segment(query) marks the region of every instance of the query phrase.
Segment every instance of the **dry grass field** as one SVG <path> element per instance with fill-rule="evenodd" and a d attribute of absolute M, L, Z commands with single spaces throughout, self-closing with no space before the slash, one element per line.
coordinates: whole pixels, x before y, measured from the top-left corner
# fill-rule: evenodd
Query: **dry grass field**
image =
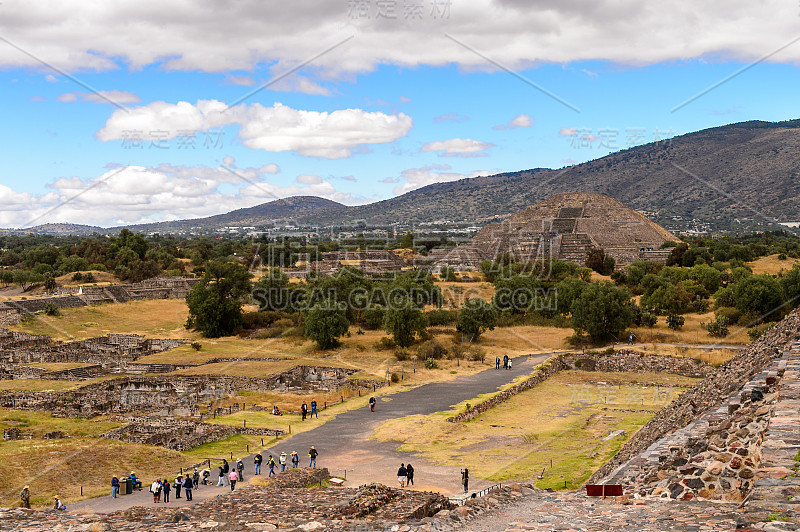
<path fill-rule="evenodd" d="M 778 274 L 782 271 L 788 271 L 796 264 L 800 263 L 800 259 L 788 257 L 783 260 L 778 259 L 779 254 L 774 254 L 768 256 L 762 257 L 754 261 L 747 263 L 752 269 L 754 274 L 768 274 L 773 275 Z"/>
<path fill-rule="evenodd" d="M 561 373 L 532 389 L 517 395 L 467 423 L 449 423 L 446 418 L 464 409 L 465 404 L 457 405 L 453 411 L 424 416 L 412 416 L 383 423 L 372 437 L 381 441 L 402 441 L 399 450 L 419 453 L 427 460 L 442 465 L 469 467 L 474 475 L 494 481 L 534 478 L 544 472 L 544 477 L 535 484 L 542 488 L 577 488 L 601 465 L 607 460 L 643 425 L 652 417 L 654 411 L 663 407 L 686 387 L 693 385 L 697 380 L 672 375 L 567 371 Z M 606 438 L 617 429 L 626 432 L 615 437 Z"/>

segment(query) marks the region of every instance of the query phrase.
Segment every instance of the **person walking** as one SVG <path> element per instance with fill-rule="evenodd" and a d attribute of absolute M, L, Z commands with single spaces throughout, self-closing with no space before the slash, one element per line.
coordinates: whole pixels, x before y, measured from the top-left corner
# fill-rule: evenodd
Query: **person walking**
<path fill-rule="evenodd" d="M 401 464 L 397 472 L 397 479 L 399 483 L 401 488 L 405 487 L 405 485 L 407 478 L 407 471 L 404 465 L 405 464 Z"/>
<path fill-rule="evenodd" d="M 282 452 L 279 457 L 279 462 L 282 474 L 285 471 L 287 459 L 287 456 L 285 452 Z"/>
<path fill-rule="evenodd" d="M 225 458 L 224 460 L 223 458 L 223 466 L 224 480 L 224 484 L 227 485 L 229 477 L 230 469 L 231 471 L 230 466 Z"/>
<path fill-rule="evenodd" d="M 299 465 L 299 456 L 297 452 L 292 450 L 291 455 L 292 468 L 297 468 Z"/>
<path fill-rule="evenodd" d="M 496 368 L 494 368 L 500 370 L 500 360 L 499 356 L 497 357 L 496 358 Z"/>
<path fill-rule="evenodd" d="M 20 498 L 21 502 L 20 503 L 21 507 L 29 509 L 31 508 L 30 503 L 30 489 L 28 485 L 25 485 L 20 493 Z"/>
<path fill-rule="evenodd" d="M 376 403 L 376 399 L 374 397 L 370 397 L 369 401 L 370 411 L 373 412 L 374 412 L 375 407 Z"/>
<path fill-rule="evenodd" d="M 268 470 L 269 468 L 268 478 L 269 478 L 275 474 L 275 471 L 274 471 L 276 463 L 272 455 L 269 455 L 267 462 Z"/>
<path fill-rule="evenodd" d="M 242 459 L 238 459 L 236 466 L 237 473 L 237 477 L 239 481 L 244 481 L 244 467 Z"/>
<path fill-rule="evenodd" d="M 313 418 L 316 416 L 318 420 L 317 403 L 315 399 L 311 401 L 311 416 L 309 417 Z"/>
<path fill-rule="evenodd" d="M 508 355 L 504 355 L 503 360 L 503 369 L 507 369 L 508 365 L 509 358 Z"/>
<path fill-rule="evenodd" d="M 302 421 L 305 421 L 307 416 L 308 410 L 308 406 L 304 401 L 301 406 Z"/>
<path fill-rule="evenodd" d="M 112 491 L 112 495 L 111 493 L 112 498 L 117 498 L 119 492 L 120 484 L 119 478 L 116 476 L 112 476 L 111 483 Z"/>
<path fill-rule="evenodd" d="M 225 474 L 223 470 L 223 466 L 221 465 L 219 466 L 218 467 L 218 481 L 216 485 L 218 487 L 225 486 L 225 482 L 224 479 Z"/>
<path fill-rule="evenodd" d="M 513 359 L 509 358 L 508 363 L 508 370 L 512 370 Z"/>
<path fill-rule="evenodd" d="M 414 484 L 413 480 L 414 476 L 414 469 L 410 463 L 406 465 L 406 470 L 407 486 L 410 486 Z"/>
<path fill-rule="evenodd" d="M 318 453 L 314 446 L 311 446 L 309 451 L 310 463 L 309 467 L 316 468 L 316 461 L 318 454 Z"/>
<path fill-rule="evenodd" d="M 239 478 L 237 473 L 235 470 L 231 470 L 229 474 L 229 478 L 230 486 L 231 491 L 234 491 L 236 482 L 240 479 Z"/>
<path fill-rule="evenodd" d="M 194 486 L 193 481 L 191 476 L 187 475 L 184 480 L 183 486 L 187 502 L 188 501 L 192 501 L 192 494 Z"/>
<path fill-rule="evenodd" d="M 261 467 L 263 459 L 262 455 L 259 453 L 257 453 L 254 458 L 255 470 L 255 475 L 260 475 L 261 473 Z"/>
<path fill-rule="evenodd" d="M 193 472 L 192 474 L 192 478 L 193 488 L 195 489 L 199 489 L 200 481 L 200 474 L 198 468 L 195 467 Z"/>
<path fill-rule="evenodd" d="M 169 481 L 168 478 L 165 478 L 162 483 L 163 497 L 163 501 L 164 503 L 168 503 L 170 502 L 170 498 L 171 486 Z"/>
<path fill-rule="evenodd" d="M 176 495 L 176 499 L 180 499 L 181 497 L 181 490 L 183 487 L 183 477 L 182 475 L 178 475 L 175 479 L 174 484 Z"/>
<path fill-rule="evenodd" d="M 161 484 L 159 480 L 154 480 L 150 487 L 150 491 L 153 496 L 153 502 L 156 503 L 160 502 Z"/>
<path fill-rule="evenodd" d="M 468 493 L 469 475 L 469 469 L 465 468 L 461 470 L 463 489 L 464 487 L 464 493 Z"/>

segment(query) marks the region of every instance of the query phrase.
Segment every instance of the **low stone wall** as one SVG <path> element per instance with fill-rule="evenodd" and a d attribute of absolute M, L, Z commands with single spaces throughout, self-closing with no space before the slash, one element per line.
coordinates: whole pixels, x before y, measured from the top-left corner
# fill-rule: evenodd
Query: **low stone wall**
<path fill-rule="evenodd" d="M 223 440 L 237 434 L 246 434 L 273 437 L 284 434 L 282 430 L 250 428 L 240 428 L 223 425 L 212 424 L 190 421 L 181 421 L 156 418 L 149 418 L 142 420 L 138 420 L 123 427 L 117 428 L 100 435 L 99 437 L 136 443 L 160 446 L 180 451 L 185 451 L 206 443 Z"/>

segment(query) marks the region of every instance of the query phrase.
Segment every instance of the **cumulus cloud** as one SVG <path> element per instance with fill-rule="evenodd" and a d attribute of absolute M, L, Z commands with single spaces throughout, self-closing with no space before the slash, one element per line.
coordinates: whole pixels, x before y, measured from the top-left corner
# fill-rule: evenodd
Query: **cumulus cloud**
<path fill-rule="evenodd" d="M 57 100 L 61 102 L 74 102 L 80 99 L 84 101 L 95 103 L 115 103 L 119 105 L 131 103 L 138 103 L 141 99 L 135 94 L 130 92 L 117 90 L 112 90 L 108 91 L 86 92 L 77 91 L 60 95 Z"/>
<path fill-rule="evenodd" d="M 231 125 L 240 125 L 238 135 L 245 146 L 270 152 L 293 151 L 305 156 L 333 159 L 349 157 L 362 145 L 391 142 L 406 135 L 413 125 L 413 120 L 403 113 L 391 114 L 364 111 L 360 109 L 348 109 L 325 112 L 298 110 L 276 102 L 271 108 L 258 104 L 242 104 L 229 108 L 219 100 L 201 100 L 194 104 L 182 101 L 173 104 L 161 101 L 153 102 L 145 106 L 135 107 L 115 111 L 97 134 L 98 139 L 105 141 L 125 139 L 133 132 L 138 132 L 145 137 L 153 132 L 158 132 L 167 140 L 191 132 L 205 131 Z"/>
<path fill-rule="evenodd" d="M 728 2 L 722 10 L 718 3 L 675 0 L 666 8 L 637 0 L 619 0 L 613 3 L 576 0 L 530 2 L 526 0 L 477 0 L 452 4 L 447 18 L 433 18 L 427 10 L 421 20 L 391 20 L 375 18 L 376 2 L 366 3 L 372 11 L 364 20 L 349 16 L 346 2 L 319 2 L 310 10 L 305 2 L 286 2 L 267 10 L 261 2 L 245 1 L 226 4 L 225 10 L 206 0 L 190 0 L 165 4 L 157 9 L 139 0 L 120 0 L 113 2 L 87 2 L 83 0 L 64 0 L 57 2 L 5 2 L 0 33 L 35 56 L 66 70 L 118 68 L 121 63 L 137 69 L 157 63 L 164 68 L 221 72 L 251 70 L 263 64 L 273 64 L 285 72 L 353 34 L 356 38 L 315 59 L 314 66 L 327 73 L 364 72 L 383 64 L 408 66 L 457 64 L 463 67 L 487 67 L 485 60 L 464 47 L 441 36 L 445 31 L 487 56 L 500 59 L 512 69 L 547 61 L 605 60 L 636 65 L 709 56 L 749 61 L 769 54 L 796 37 L 797 4 L 793 2 L 770 0 L 759 2 Z M 0 48 L 0 66 L 7 68 L 23 66 L 40 67 L 36 60 L 8 46 Z M 800 60 L 800 47 L 790 46 L 769 57 L 769 61 L 795 62 Z"/>
<path fill-rule="evenodd" d="M 467 178 L 471 178 L 489 174 L 489 171 L 476 171 L 466 174 L 449 171 L 452 167 L 446 164 L 442 165 L 437 164 L 416 168 L 407 169 L 402 172 L 400 179 L 396 180 L 389 178 L 384 179 L 383 182 L 399 182 L 404 181 L 402 184 L 394 188 L 394 194 L 402 194 L 434 183 L 454 181 Z"/>
<path fill-rule="evenodd" d="M 453 138 L 448 140 L 429 142 L 422 146 L 420 152 L 441 152 L 439 156 L 450 157 L 476 157 L 487 156 L 485 150 L 495 145 L 471 139 Z"/>
<path fill-rule="evenodd" d="M 38 195 L 18 192 L 0 183 L 0 227 L 25 227 L 50 222 L 68 222 L 103 226 L 202 217 L 291 196 L 302 195 L 320 196 L 347 204 L 359 204 L 367 202 L 366 198 L 339 191 L 332 183 L 313 175 L 298 175 L 297 182 L 284 185 L 266 180 L 278 167 L 269 164 L 259 168 L 232 168 L 234 173 L 222 167 L 195 167 L 165 164 L 150 167 L 140 166 L 121 166 L 112 164 L 99 176 L 88 178 L 65 176 L 54 180 L 47 185 L 48 192 Z M 233 191 L 228 187 L 221 189 L 221 184 L 233 184 Z"/>
<path fill-rule="evenodd" d="M 525 114 L 518 115 L 506 124 L 504 124 L 493 126 L 493 130 L 503 130 L 521 128 L 528 128 L 532 126 L 534 121 L 533 117 L 529 115 Z"/>

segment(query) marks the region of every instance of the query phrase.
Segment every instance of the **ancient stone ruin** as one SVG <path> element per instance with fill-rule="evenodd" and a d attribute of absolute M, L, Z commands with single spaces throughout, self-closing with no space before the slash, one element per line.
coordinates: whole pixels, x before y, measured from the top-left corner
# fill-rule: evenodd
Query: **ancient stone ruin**
<path fill-rule="evenodd" d="M 601 248 L 616 261 L 617 265 L 628 265 L 637 260 L 651 260 L 665 262 L 671 251 L 659 249 L 667 240 L 678 241 L 677 237 L 639 213 L 628 208 L 617 200 L 600 193 L 567 193 L 556 195 L 512 215 L 502 222 L 485 225 L 469 242 L 453 248 L 437 248 L 421 261 L 436 271 L 447 265 L 461 270 L 477 269 L 481 261 L 494 260 L 499 254 L 510 253 L 519 261 L 559 259 L 584 265 L 589 251 L 593 248 Z"/>

